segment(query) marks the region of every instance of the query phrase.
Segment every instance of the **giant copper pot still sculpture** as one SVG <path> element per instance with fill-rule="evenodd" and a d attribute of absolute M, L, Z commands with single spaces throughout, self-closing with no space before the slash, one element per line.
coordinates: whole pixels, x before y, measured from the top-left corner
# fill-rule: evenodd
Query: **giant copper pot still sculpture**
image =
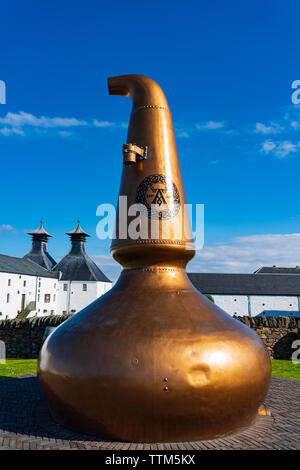
<path fill-rule="evenodd" d="M 155 238 L 124 239 L 118 235 L 121 230 L 117 214 L 116 236 L 111 247 L 112 255 L 124 268 L 114 288 L 60 326 L 44 343 L 39 359 L 38 376 L 53 417 L 58 423 L 83 432 L 123 440 L 144 442 L 206 439 L 226 434 L 250 425 L 256 419 L 257 411 L 267 393 L 270 377 L 270 362 L 266 349 L 257 334 L 213 304 L 192 286 L 185 271 L 186 264 L 194 255 L 194 247 L 188 229 L 177 238 L 184 224 L 183 210 L 185 199 L 170 110 L 163 92 L 157 83 L 147 77 L 138 75 L 126 75 L 108 79 L 109 94 L 131 97 L 133 101 L 127 143 L 123 147 L 124 162 L 120 194 L 127 197 L 127 204 L 143 203 L 147 211 L 143 214 L 150 226 L 152 204 L 152 218 L 156 221 Z M 135 218 L 128 216 L 128 224 Z"/>

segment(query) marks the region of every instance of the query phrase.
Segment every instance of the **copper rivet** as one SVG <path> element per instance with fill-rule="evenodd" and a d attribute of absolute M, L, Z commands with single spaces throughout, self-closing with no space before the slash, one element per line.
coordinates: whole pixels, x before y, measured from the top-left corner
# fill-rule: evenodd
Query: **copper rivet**
<path fill-rule="evenodd" d="M 168 391 L 168 387 L 166 385 L 164 388 L 164 391 Z"/>
<path fill-rule="evenodd" d="M 163 380 L 165 381 L 163 382 L 167 382 L 168 380 L 168 378 L 166 376 Z"/>

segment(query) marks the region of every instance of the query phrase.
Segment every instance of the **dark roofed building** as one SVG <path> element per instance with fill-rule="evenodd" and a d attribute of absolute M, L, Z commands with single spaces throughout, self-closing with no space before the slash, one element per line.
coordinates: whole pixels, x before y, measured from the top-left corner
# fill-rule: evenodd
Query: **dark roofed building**
<path fill-rule="evenodd" d="M 23 258 L 30 260 L 44 268 L 50 270 L 55 266 L 56 262 L 51 256 L 48 252 L 47 248 L 48 238 L 53 236 L 44 230 L 43 223 L 41 220 L 39 228 L 28 233 L 28 235 L 32 236 L 32 247 L 30 251 Z"/>
<path fill-rule="evenodd" d="M 276 268 L 289 271 L 279 271 L 268 273 L 258 270 L 252 274 L 195 273 L 187 273 L 193 285 L 202 293 L 211 295 L 217 305 L 231 315 L 257 315 L 266 310 L 279 311 L 289 311 L 293 312 L 298 311 L 300 316 L 300 277 L 298 272 L 291 271 L 299 268 Z"/>
<path fill-rule="evenodd" d="M 28 233 L 32 236 L 32 249 L 22 258 L 0 255 L 0 319 L 13 318 L 23 318 L 27 316 L 75 313 L 81 310 L 107 292 L 111 287 L 112 283 L 86 253 L 85 248 L 85 240 L 89 235 L 83 231 L 79 224 L 73 231 L 67 233 L 71 239 L 71 248 L 68 254 L 57 264 L 47 251 L 47 239 L 52 236 L 44 229 L 42 221 L 39 228 Z"/>
<path fill-rule="evenodd" d="M 283 275 L 263 274 L 258 276 L 255 274 L 232 274 L 210 273 L 189 273 L 188 275 L 194 286 L 201 292 L 205 294 L 234 295 L 261 295 L 282 296 L 293 295 L 300 296 L 300 278 L 292 274 Z"/>
<path fill-rule="evenodd" d="M 22 258 L 13 257 L 5 255 L 0 254 L 0 272 L 7 273 L 23 275 L 43 277 L 56 278 L 56 274 L 42 267 L 28 259 Z"/>
<path fill-rule="evenodd" d="M 274 265 L 275 266 L 269 267 L 262 267 L 255 271 L 254 274 L 300 274 L 300 270 L 299 266 L 293 267 L 278 267 Z"/>
<path fill-rule="evenodd" d="M 82 230 L 79 220 L 77 226 L 73 231 L 65 233 L 71 237 L 71 248 L 67 255 L 58 263 L 57 263 L 53 269 L 54 272 L 59 273 L 60 271 L 60 280 L 79 281 L 90 281 L 111 282 L 89 256 L 86 252 L 85 247 L 86 237 L 91 236 Z"/>

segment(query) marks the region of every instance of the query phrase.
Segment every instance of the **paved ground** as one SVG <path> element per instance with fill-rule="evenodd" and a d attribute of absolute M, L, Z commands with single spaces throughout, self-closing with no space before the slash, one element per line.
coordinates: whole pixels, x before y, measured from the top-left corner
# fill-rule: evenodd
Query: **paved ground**
<path fill-rule="evenodd" d="M 49 415 L 47 406 L 41 394 L 36 376 L 32 375 L 18 378 L 12 378 L 0 380 L 0 450 L 25 449 L 35 450 L 48 449 L 86 450 L 91 449 L 132 450 L 138 449 L 155 450 L 234 449 L 300 449 L 300 381 L 278 378 L 273 378 L 269 393 L 265 403 L 271 410 L 272 416 L 259 416 L 256 422 L 251 428 L 224 438 L 206 441 L 160 444 L 146 444 L 128 443 L 104 440 L 72 432 L 55 424 Z"/>

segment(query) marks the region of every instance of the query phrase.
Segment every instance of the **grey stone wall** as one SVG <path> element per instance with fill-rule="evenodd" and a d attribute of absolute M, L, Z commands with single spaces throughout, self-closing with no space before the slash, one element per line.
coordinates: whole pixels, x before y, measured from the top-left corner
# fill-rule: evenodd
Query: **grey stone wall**
<path fill-rule="evenodd" d="M 292 348 L 292 344 L 295 340 L 300 339 L 300 317 L 253 317 L 246 316 L 242 317 L 234 317 L 256 331 L 256 333 L 263 339 L 271 358 L 278 359 L 290 359 L 292 354 L 296 350 Z"/>
<path fill-rule="evenodd" d="M 0 321 L 0 340 L 4 341 L 6 346 L 6 358 L 36 358 L 42 345 L 44 333 L 47 326 L 56 327 L 73 315 L 68 315 L 58 316 L 54 315 L 52 316 L 27 318 L 22 320 L 4 320 Z"/>
<path fill-rule="evenodd" d="M 46 327 L 56 327 L 73 315 L 64 315 L 58 316 L 36 317 L 28 319 L 18 320 L 4 320 L 0 321 L 0 340 L 5 341 L 7 358 L 36 358 L 42 345 L 44 335 Z M 269 352 L 270 356 L 276 359 L 290 359 L 291 355 L 294 351 L 291 347 L 293 341 L 300 338 L 300 317 L 280 317 L 276 318 L 272 317 L 243 317 L 235 317 L 235 318 L 255 330 L 264 342 Z"/>

